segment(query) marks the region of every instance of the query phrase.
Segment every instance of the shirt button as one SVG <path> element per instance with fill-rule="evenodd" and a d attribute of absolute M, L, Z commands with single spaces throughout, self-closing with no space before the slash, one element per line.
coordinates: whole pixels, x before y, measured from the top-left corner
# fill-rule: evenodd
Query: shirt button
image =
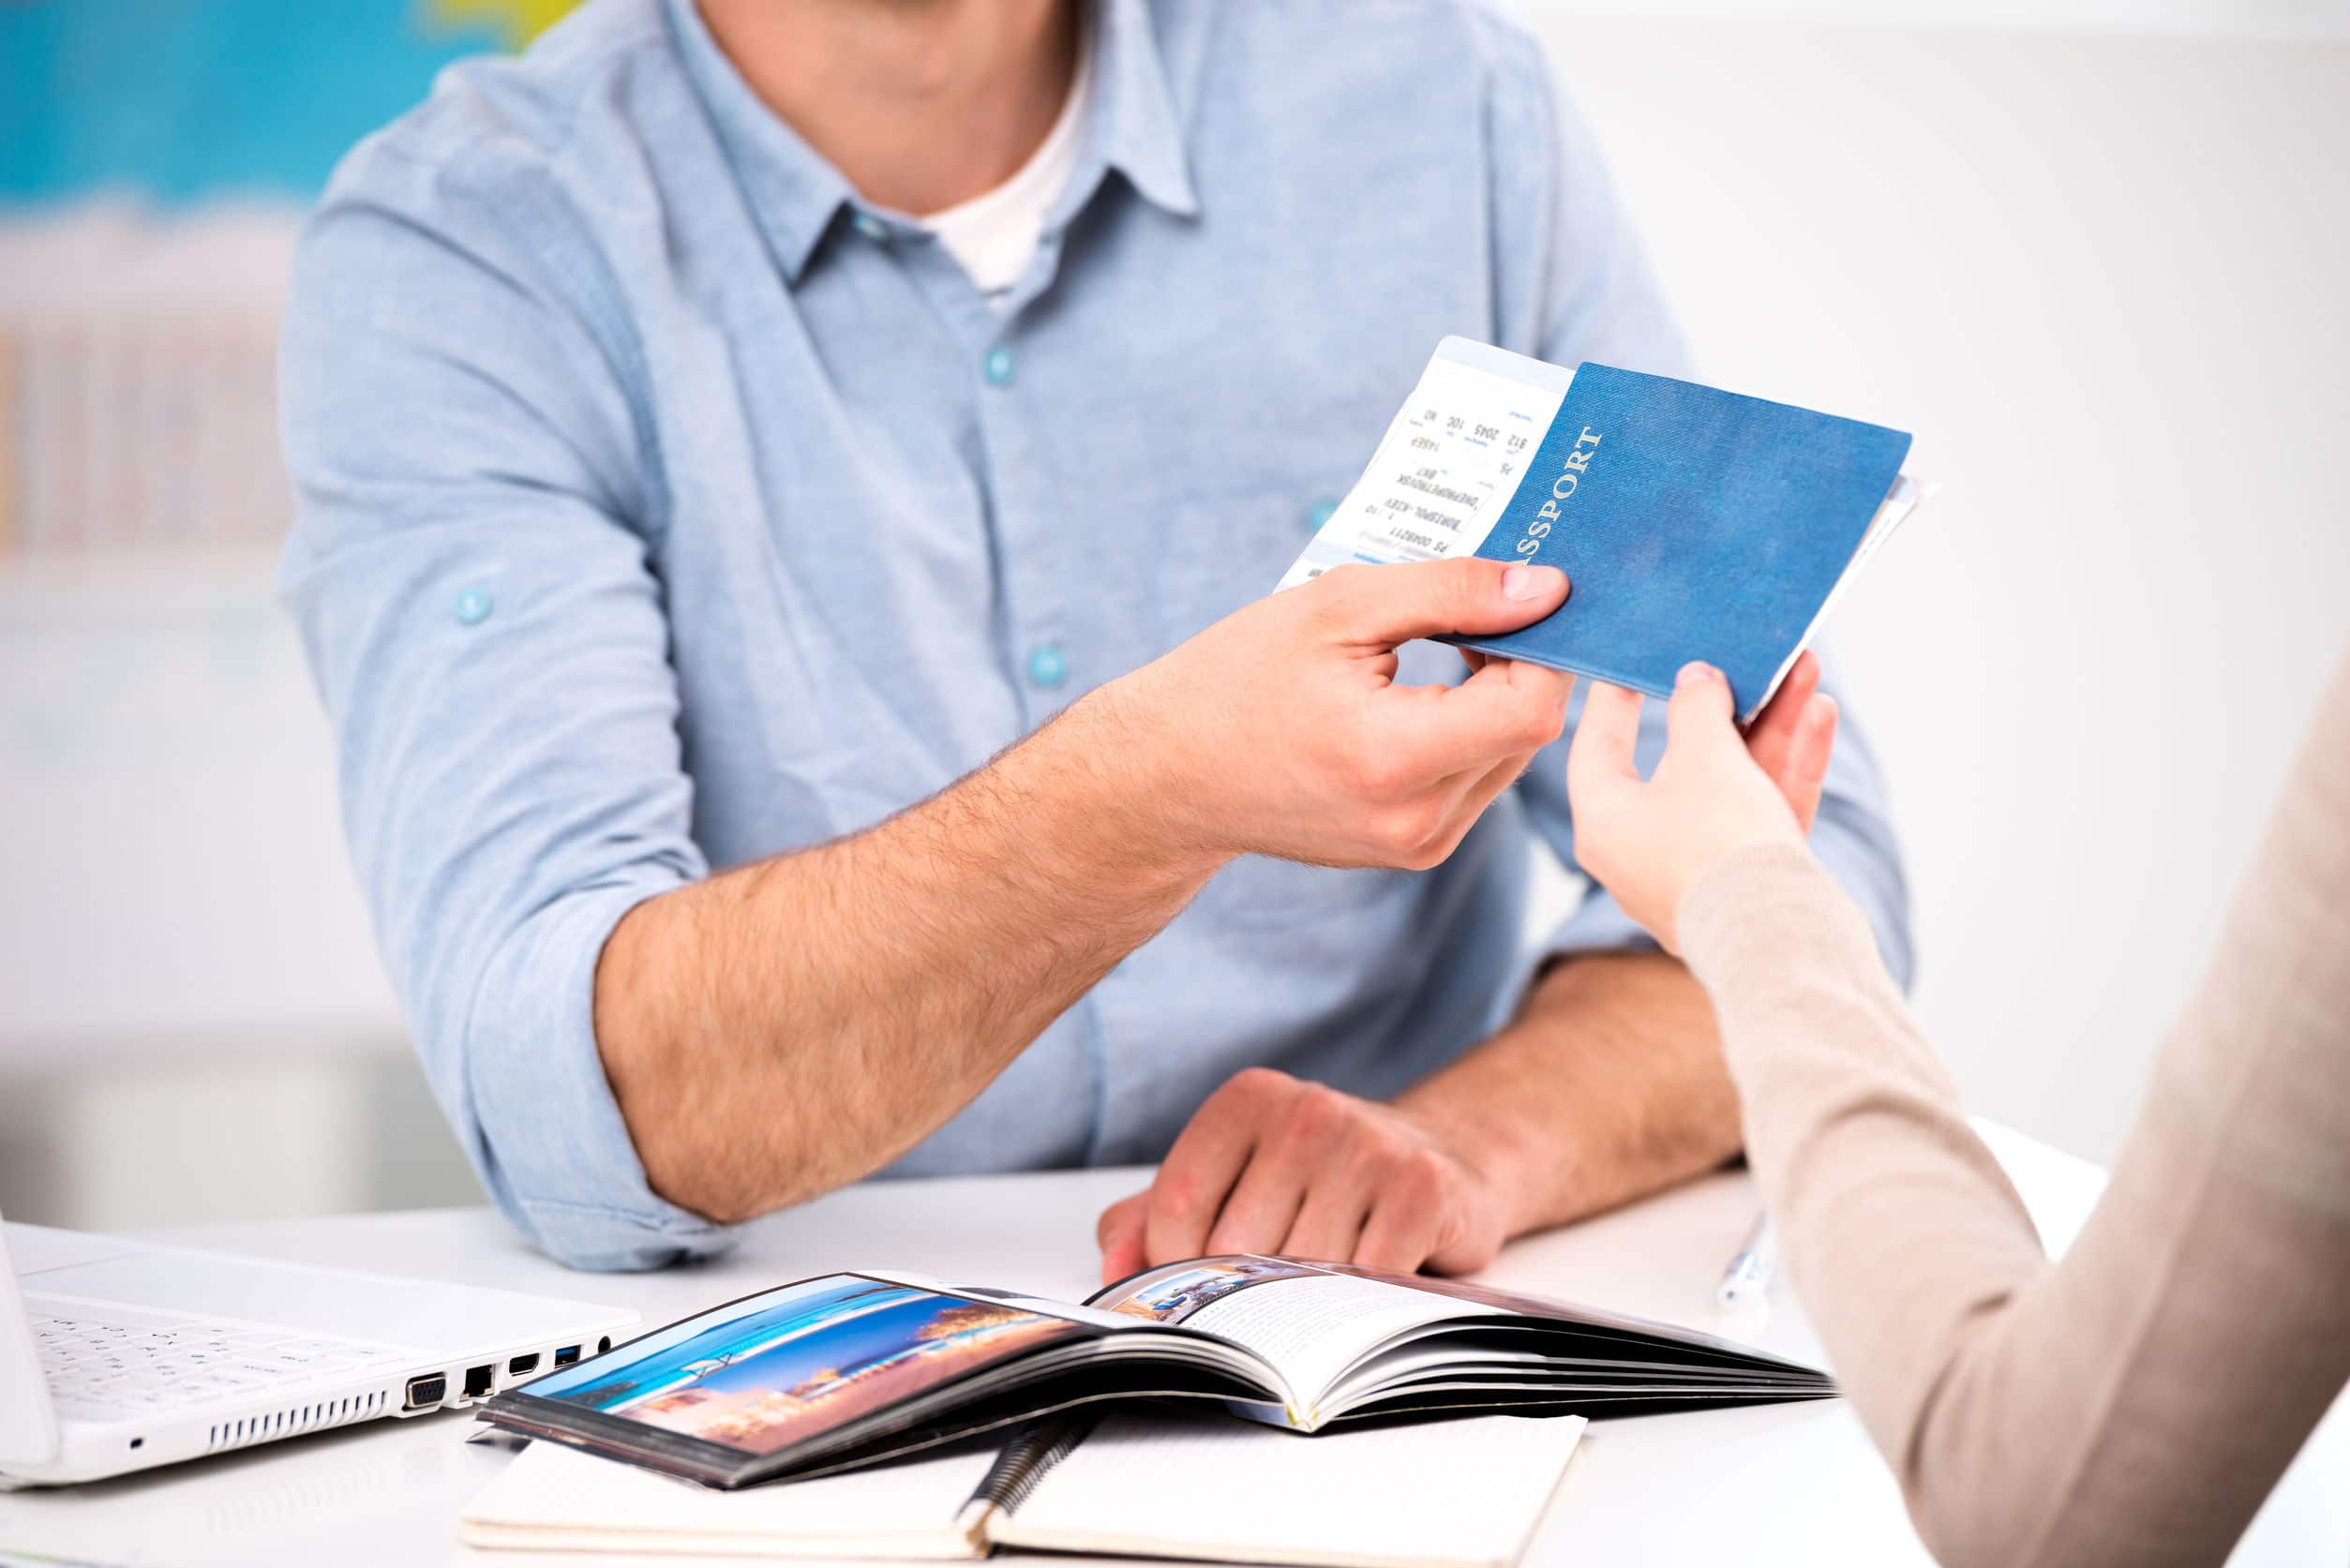
<path fill-rule="evenodd" d="M 469 588 L 458 593 L 453 604 L 452 610 L 455 618 L 461 625 L 470 626 L 477 625 L 487 618 L 493 606 L 491 596 L 484 589 Z"/>
<path fill-rule="evenodd" d="M 1015 367 L 1014 358 L 1010 350 L 999 346 L 990 351 L 983 361 L 983 376 L 992 386 L 1002 387 L 1009 386 L 1014 379 Z"/>
<path fill-rule="evenodd" d="M 1027 662 L 1027 671 L 1030 680 L 1040 687 L 1055 688 L 1062 684 L 1068 674 L 1065 657 L 1056 644 L 1044 643 L 1032 650 Z"/>
<path fill-rule="evenodd" d="M 1337 500 L 1325 499 L 1311 506 L 1305 515 L 1306 527 L 1310 530 L 1319 530 L 1334 514 L 1339 504 Z"/>
<path fill-rule="evenodd" d="M 851 220 L 856 231 L 866 238 L 878 243 L 886 242 L 891 237 L 888 226 L 869 213 L 859 211 L 854 214 Z"/>

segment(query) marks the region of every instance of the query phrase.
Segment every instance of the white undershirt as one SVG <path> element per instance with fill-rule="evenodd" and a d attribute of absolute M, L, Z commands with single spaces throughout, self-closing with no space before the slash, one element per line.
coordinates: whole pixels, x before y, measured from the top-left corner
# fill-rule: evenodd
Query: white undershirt
<path fill-rule="evenodd" d="M 1077 66 L 1067 99 L 1049 133 L 1026 162 L 1002 184 L 981 195 L 923 218 L 923 224 L 959 262 L 994 306 L 1000 309 L 1009 291 L 1026 270 L 1041 238 L 1045 218 L 1064 193 L 1075 171 L 1081 124 L 1089 83 L 1091 50 L 1080 38 Z"/>

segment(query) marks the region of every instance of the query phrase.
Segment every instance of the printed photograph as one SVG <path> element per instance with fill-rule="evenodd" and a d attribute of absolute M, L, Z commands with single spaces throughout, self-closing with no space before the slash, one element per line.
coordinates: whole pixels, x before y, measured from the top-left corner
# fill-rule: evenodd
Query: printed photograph
<path fill-rule="evenodd" d="M 1587 1317 L 1587 1310 L 1550 1299 L 1489 1287 L 1456 1278 L 1414 1274 L 1401 1274 L 1334 1262 L 1324 1266 L 1330 1272 L 1402 1286 L 1502 1310 L 1549 1317 Z"/>
<path fill-rule="evenodd" d="M 1091 1305 L 1125 1315 L 1177 1324 L 1199 1308 L 1238 1290 L 1280 1279 L 1309 1277 L 1330 1272 L 1322 1266 L 1269 1257 L 1242 1255 L 1194 1260 L 1165 1265 L 1113 1286 L 1091 1301 Z"/>
<path fill-rule="evenodd" d="M 1349 1264 L 1323 1264 L 1329 1272 L 1398 1285 L 1498 1310 L 1588 1326 L 1595 1325 L 1657 1336 L 1684 1344 L 1704 1344 L 1743 1356 L 1749 1353 L 1749 1348 L 1677 1325 L 1450 1277 L 1393 1273 Z"/>
<path fill-rule="evenodd" d="M 703 1316 L 655 1333 L 623 1351 L 532 1384 L 531 1393 L 752 1453 L 771 1454 L 901 1399 L 938 1387 L 979 1368 L 1087 1330 L 1075 1322 L 990 1301 L 970 1300 L 863 1277 L 833 1276 L 770 1292 L 720 1317 Z"/>

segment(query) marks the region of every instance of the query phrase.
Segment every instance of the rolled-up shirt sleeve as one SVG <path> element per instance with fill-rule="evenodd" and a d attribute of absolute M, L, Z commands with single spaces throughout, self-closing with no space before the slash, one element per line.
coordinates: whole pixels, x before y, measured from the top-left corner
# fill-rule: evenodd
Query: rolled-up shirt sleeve
<path fill-rule="evenodd" d="M 1589 361 L 1684 379 L 1696 374 L 1653 269 L 1610 182 L 1596 142 L 1532 41 L 1497 21 L 1489 115 L 1496 236 L 1494 246 L 1497 326 L 1503 344 L 1568 367 Z M 1907 889 L 1876 759 L 1848 706 L 1811 842 L 1819 859 L 1866 914 L 1888 968 L 1906 988 L 1913 967 Z M 1592 888 L 1573 913 L 1528 957 L 1528 978 L 1559 956 L 1586 951 L 1654 948 L 1647 933 L 1602 889 Z M 1534 821 L 1564 864 L 1575 867 L 1574 830 L 1564 787 L 1565 756 L 1581 709 L 1579 693 L 1564 735 L 1534 758 L 1519 786 Z M 1638 754 L 1643 773 L 1653 768 L 1665 744 L 1663 704 L 1644 705 Z"/>
<path fill-rule="evenodd" d="M 281 419 L 298 513 L 280 576 L 335 736 L 345 828 L 382 949 L 430 1083 L 489 1194 L 516 1226 L 551 1255 L 583 1268 L 646 1268 L 724 1247 L 730 1234 L 651 1191 L 603 1070 L 592 1024 L 594 977 L 603 944 L 630 907 L 707 873 L 689 830 L 691 787 L 681 763 L 679 709 L 635 414 L 612 362 L 628 345 L 601 335 L 576 278 L 540 278 L 502 236 L 544 192 L 501 187 L 495 153 L 467 158 L 464 176 L 377 143 L 350 159 L 304 240 L 288 309 L 281 356 Z"/>

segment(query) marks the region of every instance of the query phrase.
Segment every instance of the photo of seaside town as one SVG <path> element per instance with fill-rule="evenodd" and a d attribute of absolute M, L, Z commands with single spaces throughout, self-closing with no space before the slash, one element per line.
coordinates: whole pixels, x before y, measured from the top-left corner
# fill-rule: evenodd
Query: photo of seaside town
<path fill-rule="evenodd" d="M 972 1300 L 855 1276 L 832 1276 L 765 1293 L 715 1315 L 685 1321 L 622 1350 L 532 1384 L 529 1392 L 756 1454 L 772 1453 L 1000 1360 L 1088 1330 L 1078 1323 L 991 1301 Z"/>
<path fill-rule="evenodd" d="M 1239 1289 L 1286 1278 L 1312 1277 L 1329 1272 L 1320 1266 L 1276 1258 L 1247 1255 L 1195 1260 L 1161 1266 L 1114 1288 L 1116 1293 L 1097 1296 L 1091 1305 L 1112 1311 L 1162 1322 L 1179 1323 L 1199 1308 Z"/>

